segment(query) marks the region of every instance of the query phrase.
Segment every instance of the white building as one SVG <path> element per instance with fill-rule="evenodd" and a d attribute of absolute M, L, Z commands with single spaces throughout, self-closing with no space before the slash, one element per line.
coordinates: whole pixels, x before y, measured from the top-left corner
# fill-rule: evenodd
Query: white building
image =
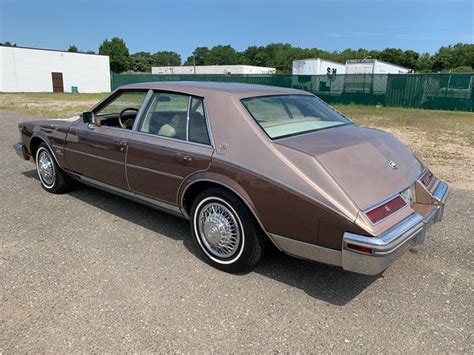
<path fill-rule="evenodd" d="M 86 93 L 111 92 L 109 56 L 105 56 L 34 48 L 0 46 L 0 92 L 72 92 L 74 87 L 80 92 Z"/>
<path fill-rule="evenodd" d="M 245 65 L 206 65 L 204 66 L 174 66 L 152 67 L 152 74 L 170 75 L 175 74 L 244 74 L 276 74 L 276 68 Z"/>
<path fill-rule="evenodd" d="M 363 59 L 361 60 L 346 60 L 346 73 L 349 74 L 408 74 L 411 70 L 394 64 L 385 62 L 375 59 Z"/>
<path fill-rule="evenodd" d="M 340 63 L 318 58 L 311 58 L 307 59 L 302 59 L 294 60 L 292 66 L 292 75 L 323 75 L 330 74 L 328 75 L 342 74 L 346 74 L 346 65 Z"/>

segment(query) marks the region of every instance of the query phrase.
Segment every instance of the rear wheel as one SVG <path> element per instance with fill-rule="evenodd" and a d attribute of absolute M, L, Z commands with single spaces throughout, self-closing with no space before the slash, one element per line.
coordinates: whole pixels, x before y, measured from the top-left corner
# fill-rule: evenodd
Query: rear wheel
<path fill-rule="evenodd" d="M 45 143 L 41 143 L 36 152 L 36 168 L 42 187 L 48 192 L 57 194 L 66 192 L 71 189 L 72 182 L 71 178 L 59 167 L 47 145 Z"/>
<path fill-rule="evenodd" d="M 209 264 L 224 271 L 235 273 L 247 271 L 257 264 L 265 250 L 265 240 L 261 237 L 253 217 L 247 207 L 233 194 L 225 190 L 217 188 L 211 188 L 199 194 L 194 201 L 191 210 L 191 227 L 193 238 L 197 245 Z"/>

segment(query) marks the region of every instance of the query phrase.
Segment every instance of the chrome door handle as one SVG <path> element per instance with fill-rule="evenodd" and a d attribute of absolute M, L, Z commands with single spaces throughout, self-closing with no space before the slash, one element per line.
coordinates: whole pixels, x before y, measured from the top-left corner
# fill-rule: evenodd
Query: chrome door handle
<path fill-rule="evenodd" d="M 114 143 L 115 144 L 119 146 L 123 147 L 127 146 L 127 141 L 121 140 L 115 140 Z"/>
<path fill-rule="evenodd" d="M 175 156 L 177 158 L 186 162 L 190 162 L 194 159 L 190 156 L 185 154 L 180 153 L 176 153 Z"/>

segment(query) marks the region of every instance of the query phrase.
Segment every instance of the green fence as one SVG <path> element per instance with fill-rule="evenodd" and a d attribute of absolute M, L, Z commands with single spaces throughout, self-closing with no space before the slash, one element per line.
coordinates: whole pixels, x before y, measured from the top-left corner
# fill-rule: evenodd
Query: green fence
<path fill-rule="evenodd" d="M 191 75 L 116 74 L 112 74 L 112 88 L 115 89 L 122 85 L 141 82 L 164 81 L 206 81 L 233 82 L 259 84 L 301 89 L 315 94 L 330 104 L 341 103 L 349 103 L 373 105 L 451 110 L 473 111 L 474 92 L 473 87 L 474 73 L 464 74 L 452 74 L 356 74 L 334 75 Z"/>

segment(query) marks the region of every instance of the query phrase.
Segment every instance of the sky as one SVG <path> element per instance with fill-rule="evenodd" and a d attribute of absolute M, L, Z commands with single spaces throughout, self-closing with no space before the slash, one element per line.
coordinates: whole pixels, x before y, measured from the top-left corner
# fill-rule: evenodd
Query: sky
<path fill-rule="evenodd" d="M 474 43 L 474 0 L 240 0 L 186 0 L 31 0 L 0 0 L 0 42 L 9 41 L 21 46 L 57 49 L 66 49 L 73 44 L 81 50 L 97 50 L 102 40 L 116 36 L 124 39 L 131 53 L 142 51 L 154 52 L 164 50 L 177 51 L 184 61 L 198 45 L 210 47 L 220 44 L 230 44 L 239 51 L 251 45 L 264 45 L 274 42 L 282 42 L 301 47 L 318 48 L 331 51 L 352 48 L 380 49 L 391 47 L 434 53 L 439 47 L 460 42 Z"/>

